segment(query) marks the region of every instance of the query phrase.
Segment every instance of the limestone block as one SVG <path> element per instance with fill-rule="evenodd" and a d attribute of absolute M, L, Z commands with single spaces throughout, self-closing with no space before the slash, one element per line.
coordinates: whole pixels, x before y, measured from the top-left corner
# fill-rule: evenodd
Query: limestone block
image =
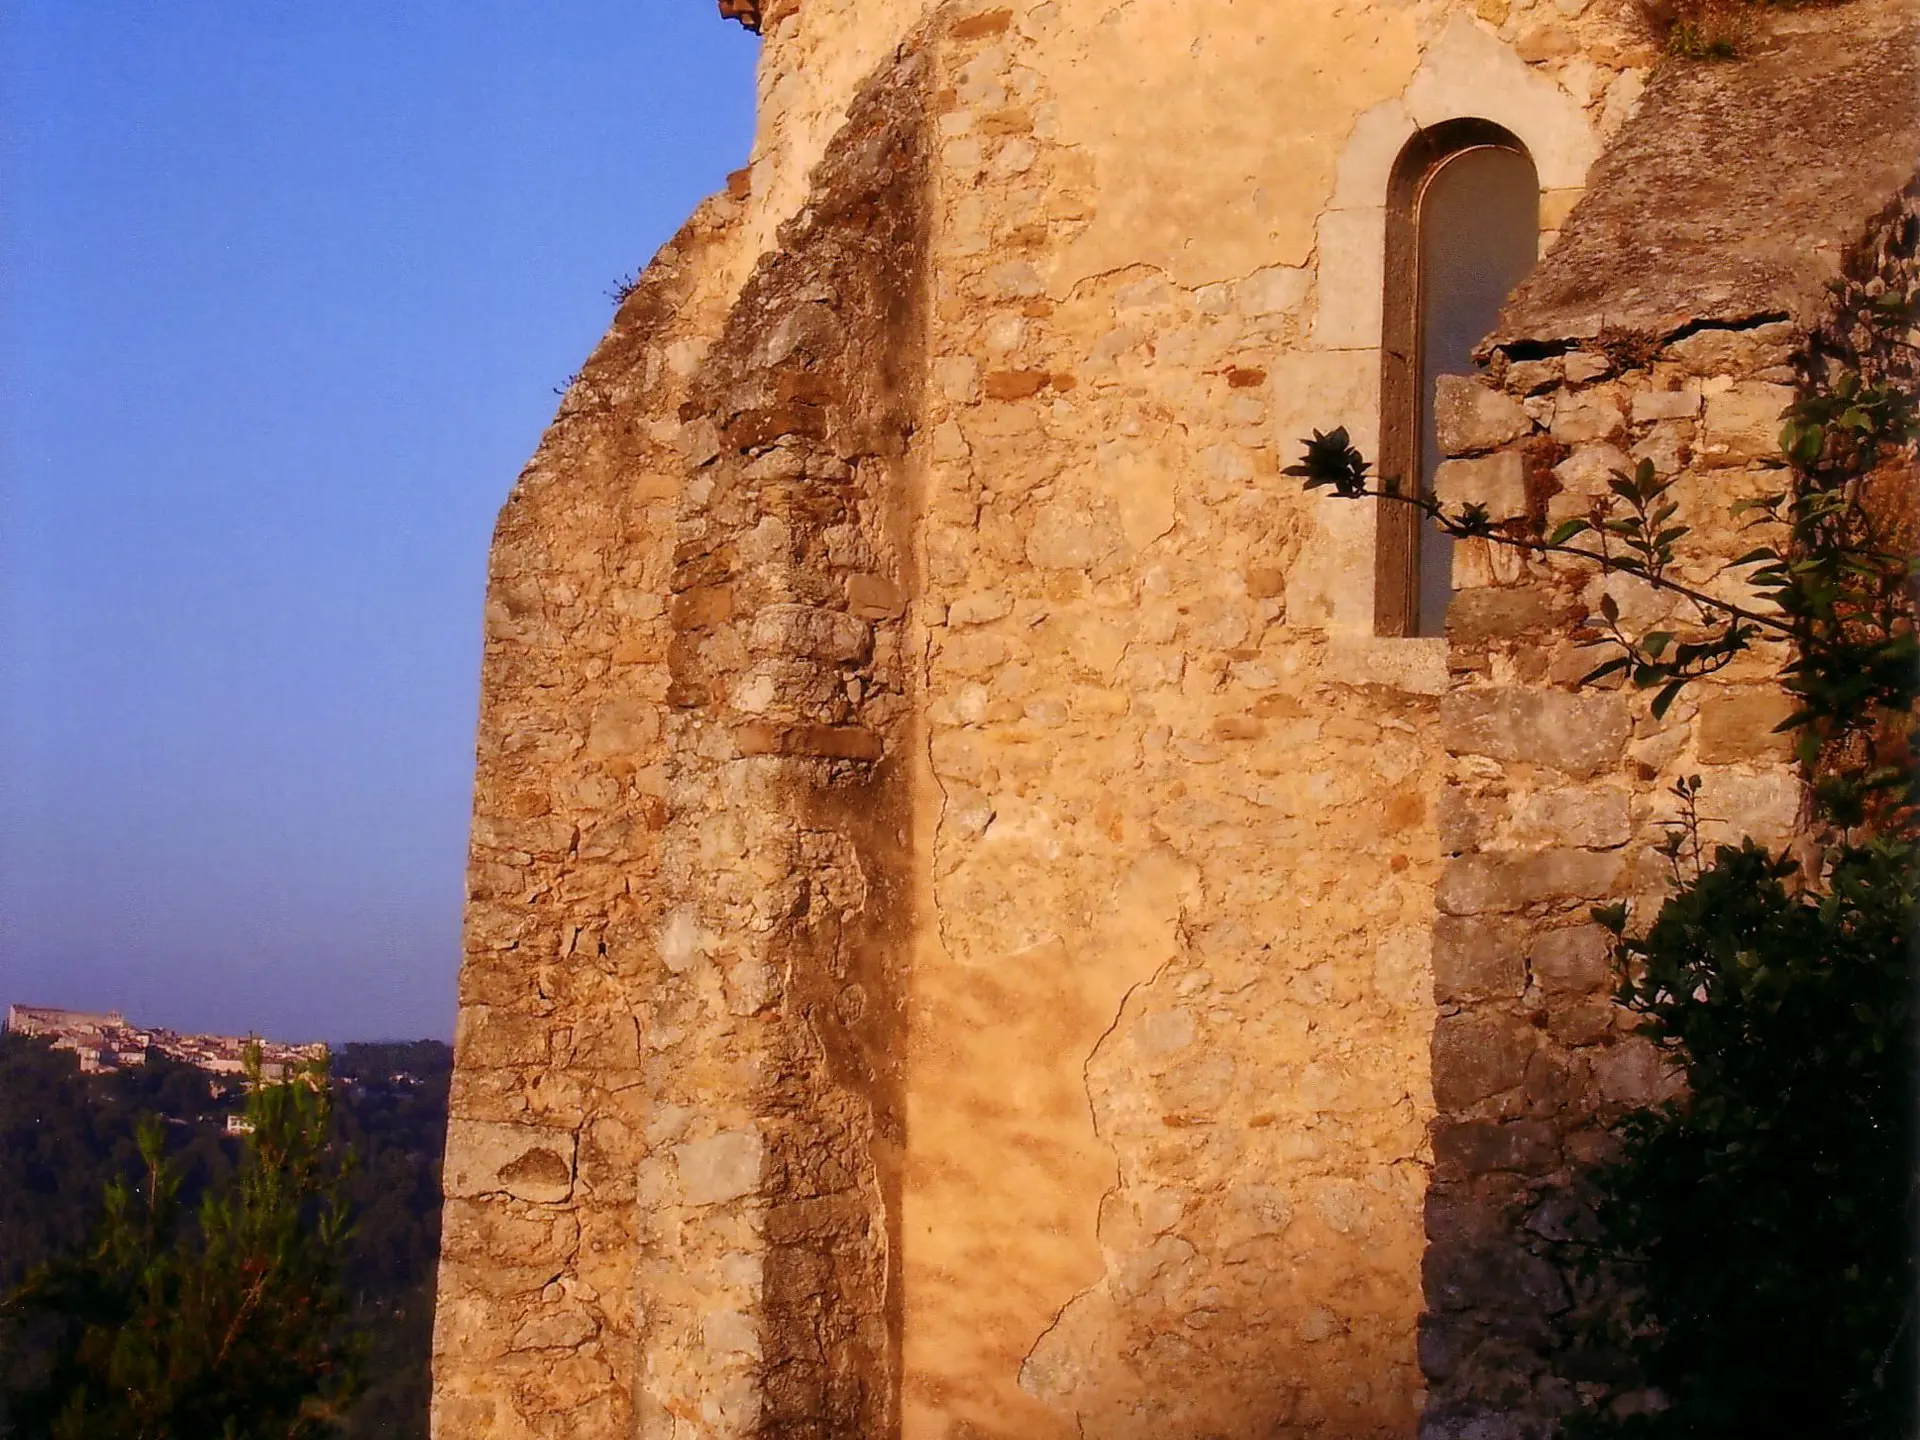
<path fill-rule="evenodd" d="M 1515 39 L 1514 50 L 1521 60 L 1533 63 L 1573 55 L 1580 46 L 1573 32 L 1560 25 L 1535 23 L 1524 27 Z"/>
<path fill-rule="evenodd" d="M 1558 356 L 1527 361 L 1513 361 L 1508 364 L 1502 380 L 1503 385 L 1511 394 L 1532 395 L 1552 388 L 1561 382 L 1564 372 L 1562 364 Z"/>
<path fill-rule="evenodd" d="M 1471 1176 L 1500 1171 L 1539 1174 L 1552 1170 L 1559 1161 L 1558 1138 L 1552 1125 L 1537 1119 L 1502 1122 L 1477 1121 L 1436 1125 L 1433 1138 L 1435 1163 L 1443 1175 Z"/>
<path fill-rule="evenodd" d="M 1592 1062 L 1596 1087 L 1603 1098 L 1620 1105 L 1640 1107 L 1656 1103 L 1677 1093 L 1680 1083 L 1679 1072 L 1649 1040 L 1634 1037 L 1594 1053 Z"/>
<path fill-rule="evenodd" d="M 1453 753 L 1480 755 L 1503 761 L 1524 761 L 1556 769 L 1580 778 L 1589 778 L 1617 765 L 1631 730 L 1631 719 L 1625 702 L 1617 696 L 1536 690 L 1522 687 L 1499 687 L 1453 692 L 1442 699 L 1442 740 Z"/>
<path fill-rule="evenodd" d="M 905 599 L 897 585 L 882 576 L 857 572 L 846 579 L 846 592 L 850 613 L 864 620 L 875 621 L 896 618 L 905 612 Z"/>
<path fill-rule="evenodd" d="M 1554 624 L 1559 611 L 1553 599 L 1532 587 L 1479 587 L 1456 590 L 1445 616 L 1447 638 L 1457 646 L 1478 646 L 1493 641 L 1509 641 L 1527 635 L 1542 635 Z"/>
<path fill-rule="evenodd" d="M 1553 1315 L 1565 1311 L 1571 1303 L 1563 1276 L 1550 1262 L 1515 1243 L 1490 1240 L 1484 1243 L 1436 1245 L 1427 1262 L 1427 1292 L 1432 1306 L 1443 1311 L 1473 1310 Z M 1446 1430 L 1435 1428 L 1428 1433 L 1454 1440 L 1477 1440 L 1481 1436 L 1512 1440 L 1528 1432 L 1518 1428 L 1494 1430 L 1477 1421 L 1472 1429 Z"/>
<path fill-rule="evenodd" d="M 1611 894 L 1625 864 L 1619 852 L 1560 849 L 1531 854 L 1484 854 L 1457 856 L 1447 862 L 1436 890 L 1436 903 L 1443 914 L 1459 916 L 1514 911 L 1539 902 L 1601 899 Z"/>
<path fill-rule="evenodd" d="M 1649 432 L 1633 448 L 1632 454 L 1634 461 L 1651 460 L 1657 475 L 1667 477 L 1675 475 L 1685 468 L 1692 455 L 1693 423 L 1685 420 L 1668 420 L 1655 423 Z"/>
<path fill-rule="evenodd" d="M 456 1117 L 449 1121 L 444 1186 L 449 1197 L 467 1198 L 503 1194 L 535 1204 L 562 1204 L 572 1196 L 577 1138 L 572 1131 L 553 1127 L 476 1121 Z"/>
<path fill-rule="evenodd" d="M 674 596 L 670 606 L 672 621 L 676 629 L 685 630 L 711 629 L 727 622 L 732 617 L 734 597 L 731 586 L 720 585 L 694 588 Z"/>
<path fill-rule="evenodd" d="M 1448 786 L 1441 794 L 1435 808 L 1438 837 L 1443 853 L 1454 854 L 1477 848 L 1504 812 L 1504 804 L 1500 800 L 1472 795 L 1455 786 Z"/>
<path fill-rule="evenodd" d="M 1360 114 L 1354 122 L 1338 162 L 1332 208 L 1351 209 L 1379 206 L 1385 202 L 1394 166 L 1409 139 L 1416 133 L 1415 123 L 1398 97 L 1381 102 Z"/>
<path fill-rule="evenodd" d="M 1447 641 L 1439 638 L 1353 636 L 1340 634 L 1327 646 L 1322 663 L 1322 674 L 1327 680 L 1350 685 L 1378 685 L 1412 694 L 1439 695 L 1447 689 Z"/>
<path fill-rule="evenodd" d="M 1800 336 L 1793 323 L 1783 321 L 1744 330 L 1706 329 L 1668 345 L 1664 353 L 1694 375 L 1705 377 L 1730 376 L 1738 378 L 1790 362 Z"/>
<path fill-rule="evenodd" d="M 877 732 L 862 726 L 839 726 L 804 724 L 781 726 L 753 723 L 737 727 L 733 733 L 735 747 L 741 756 L 788 756 L 868 761 L 881 760 L 885 750 L 884 738 Z"/>
<path fill-rule="evenodd" d="M 1433 944 L 1433 985 L 1436 1004 L 1448 1005 L 1496 999 L 1518 999 L 1525 988 L 1524 942 L 1526 931 L 1519 922 L 1495 917 L 1441 915 L 1435 920 Z"/>
<path fill-rule="evenodd" d="M 1792 733 L 1776 733 L 1776 727 L 1796 709 L 1792 696 L 1771 686 L 1703 689 L 1700 693 L 1695 753 L 1703 764 L 1720 764 L 1759 760 L 1776 761 L 1791 753 Z"/>
<path fill-rule="evenodd" d="M 975 592 L 957 597 L 948 605 L 948 624 L 956 627 L 985 624 L 1003 618 L 1012 611 L 1012 599 L 1003 591 L 991 590 Z"/>
<path fill-rule="evenodd" d="M 1441 1111 L 1461 1111 L 1493 1096 L 1519 1087 L 1525 1079 L 1527 1067 L 1538 1044 L 1532 1027 L 1509 1015 L 1468 1013 L 1442 1015 L 1436 1018 L 1432 1043 L 1434 1101 Z"/>
<path fill-rule="evenodd" d="M 588 731 L 585 753 L 594 758 L 638 755 L 649 751 L 658 739 L 661 731 L 660 707 L 647 701 L 623 698 L 607 702 L 596 709 Z"/>
<path fill-rule="evenodd" d="M 767 605 L 754 616 L 749 642 L 756 652 L 804 657 L 837 663 L 858 662 L 870 653 L 873 632 L 865 622 L 845 612 L 795 604 Z"/>
<path fill-rule="evenodd" d="M 1529 956 L 1535 981 L 1550 995 L 1586 995 L 1598 992 L 1609 984 L 1612 974 L 1612 936 L 1600 926 L 1589 924 L 1547 931 L 1534 940 Z"/>
<path fill-rule="evenodd" d="M 1616 397 L 1605 394 L 1563 394 L 1556 399 L 1550 431 L 1553 439 L 1562 444 L 1571 445 L 1618 439 L 1624 432 L 1625 420 Z"/>
<path fill-rule="evenodd" d="M 1567 845 L 1598 850 L 1625 845 L 1631 834 L 1627 791 L 1616 789 L 1595 790 L 1570 788 L 1531 792 L 1520 797 L 1515 804 L 1509 839 L 1518 846 Z"/>
<path fill-rule="evenodd" d="M 1517 439 L 1532 429 L 1532 420 L 1514 399 L 1493 389 L 1477 378 L 1460 375 L 1442 375 L 1435 381 L 1435 422 L 1439 448 L 1447 455 L 1454 456 L 1485 452 Z"/>
<path fill-rule="evenodd" d="M 462 1008 L 456 1023 L 455 1048 L 458 1062 L 462 1067 L 479 1068 L 534 1066 L 544 1065 L 549 1057 L 551 1022 L 542 1017 L 520 1014 L 490 1006 L 470 1005 Z"/>
<path fill-rule="evenodd" d="M 1112 557 L 1120 548 L 1123 537 L 1113 518 L 1102 510 L 1090 509 L 1084 504 L 1057 502 L 1040 507 L 1026 541 L 1026 556 L 1037 568 L 1057 570 L 1091 569 Z"/>
<path fill-rule="evenodd" d="M 1449 460 L 1438 466 L 1434 481 L 1434 495 L 1450 512 L 1472 503 L 1482 506 L 1493 520 L 1511 519 L 1526 513 L 1527 503 L 1524 461 L 1518 451 L 1507 451 L 1479 458 Z"/>
<path fill-rule="evenodd" d="M 1631 400 L 1631 413 L 1634 424 L 1652 423 L 1657 421 L 1692 418 L 1700 413 L 1702 401 L 1698 393 L 1686 390 L 1655 391 L 1641 390 L 1634 393 Z"/>
<path fill-rule="evenodd" d="M 1554 469 L 1553 474 L 1565 490 L 1583 495 L 1599 495 L 1607 492 L 1610 480 L 1617 474 L 1631 473 L 1632 463 L 1627 454 L 1616 445 L 1607 442 L 1580 445 Z"/>
<path fill-rule="evenodd" d="M 1480 117 L 1506 127 L 1522 141 L 1535 163 L 1542 191 L 1581 188 L 1599 145 L 1580 103 L 1548 77 L 1530 68 L 1517 53 L 1464 14 L 1456 13 L 1424 56 L 1420 68 L 1405 94 L 1405 105 L 1415 123 L 1424 128 L 1461 117 Z"/>
<path fill-rule="evenodd" d="M 1273 266 L 1256 271 L 1234 287 L 1234 304 L 1239 313 L 1250 319 L 1298 311 L 1305 300 L 1311 276 L 1305 267 Z"/>
<path fill-rule="evenodd" d="M 1747 381 L 1707 397 L 1699 453 L 1708 465 L 1737 465 L 1778 456 L 1782 412 L 1793 402 L 1794 392 L 1789 386 Z"/>
<path fill-rule="evenodd" d="M 1708 771 L 1703 777 L 1703 786 L 1698 802 L 1700 814 L 1713 841 L 1730 841 L 1747 836 L 1775 846 L 1791 835 L 1798 821 L 1803 801 L 1803 787 L 1796 773 L 1784 765 L 1751 775 L 1725 770 Z"/>
<path fill-rule="evenodd" d="M 681 1200 L 688 1205 L 709 1205 L 725 1203 L 754 1193 L 759 1187 L 764 1158 L 764 1143 L 756 1130 L 736 1130 L 673 1147 Z"/>
<path fill-rule="evenodd" d="M 1588 350 L 1580 350 L 1565 355 L 1562 369 L 1569 384 L 1587 384 L 1611 373 L 1612 365 L 1604 353 Z"/>

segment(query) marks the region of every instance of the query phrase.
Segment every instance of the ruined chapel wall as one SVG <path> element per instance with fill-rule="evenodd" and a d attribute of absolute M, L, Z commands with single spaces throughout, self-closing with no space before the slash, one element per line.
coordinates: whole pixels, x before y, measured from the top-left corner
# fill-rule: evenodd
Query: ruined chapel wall
<path fill-rule="evenodd" d="M 1561 34 L 1531 64 L 1467 7 L 1151 6 L 1100 12 L 1040 3 L 956 7 L 944 31 L 925 536 L 930 865 L 911 989 L 905 1237 L 905 1434 L 1362 1434 L 1411 1429 L 1424 1397 L 1414 1353 L 1428 1149 L 1432 915 L 1445 762 L 1437 716 L 1448 681 L 1443 643 L 1371 637 L 1372 531 L 1278 475 L 1310 425 L 1376 429 L 1385 172 L 1414 126 L 1505 98 L 1563 206 L 1650 57 L 1621 6 L 1514 9 L 1501 20 Z"/>
<path fill-rule="evenodd" d="M 441 1440 L 628 1435 L 640 1323 L 634 1287 L 636 1169 L 642 1152 L 645 997 L 657 982 L 657 877 L 667 798 L 663 719 L 670 634 L 666 602 L 682 462 L 674 443 L 687 380 L 729 301 L 725 276 L 742 209 L 726 197 L 709 202 L 659 254 L 562 400 L 558 415 L 500 514 L 490 559 L 474 799 L 434 1349 L 433 1433 Z"/>
<path fill-rule="evenodd" d="M 764 202 L 720 196 L 659 254 L 564 400 L 559 417 L 504 508 L 494 544 L 435 1369 L 437 1440 L 473 1437 L 882 1434 L 892 1427 L 896 1300 L 888 1228 L 901 1137 L 889 1038 L 911 838 L 896 759 L 911 754 L 902 644 L 915 490 L 907 461 L 922 365 L 919 119 L 926 104 L 911 64 L 884 69 L 818 168 L 819 190 L 784 233 L 785 252 L 752 265 Z"/>

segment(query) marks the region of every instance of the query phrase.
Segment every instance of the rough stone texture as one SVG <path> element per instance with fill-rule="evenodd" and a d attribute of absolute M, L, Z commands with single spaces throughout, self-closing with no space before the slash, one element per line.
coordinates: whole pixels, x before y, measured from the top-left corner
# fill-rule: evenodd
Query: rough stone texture
<path fill-rule="evenodd" d="M 1449 623 L 1453 685 L 1439 712 L 1452 770 L 1442 843 L 1452 854 L 1437 891 L 1434 1161 L 1420 1354 L 1431 1387 L 1422 1436 L 1547 1436 L 1561 1416 L 1585 1404 L 1642 1403 L 1631 1372 L 1597 1338 L 1621 1293 L 1581 1279 L 1579 1246 L 1593 1234 L 1581 1169 L 1606 1153 L 1605 1131 L 1624 1111 L 1674 1094 L 1674 1070 L 1611 1006 L 1610 945 L 1585 914 L 1592 900 L 1626 899 L 1644 920 L 1666 893 L 1667 864 L 1651 851 L 1676 813 L 1667 789 L 1679 775 L 1699 775 L 1707 838 L 1793 842 L 1803 787 L 1778 724 L 1793 708 L 1773 679 L 1782 656 L 1763 646 L 1654 722 L 1631 693 L 1567 689 L 1599 660 L 1568 625 L 1612 595 L 1629 629 L 1672 623 L 1674 603 L 1626 576 L 1604 583 L 1568 564 L 1510 563 L 1476 543 L 1461 547 Z M 1747 112 L 1791 71 L 1793 89 L 1863 55 L 1906 77 L 1912 58 L 1879 56 L 1884 35 L 1911 24 L 1911 11 L 1864 2 L 1795 19 L 1759 60 L 1656 77 L 1639 114 L 1596 172 L 1617 184 L 1574 213 L 1558 249 L 1508 311 L 1490 354 L 1490 373 L 1535 423 L 1498 455 L 1534 454 L 1544 435 L 1575 448 L 1554 467 L 1546 515 L 1580 514 L 1630 456 L 1653 455 L 1693 530 L 1678 578 L 1711 589 L 1731 584 L 1720 563 L 1758 542 L 1727 511 L 1739 497 L 1774 487 L 1780 410 L 1833 357 L 1911 385 L 1911 347 L 1869 339 L 1859 317 L 1876 293 L 1912 291 L 1920 223 L 1914 216 L 1912 144 L 1897 175 L 1882 174 L 1873 126 L 1911 123 L 1910 113 L 1834 104 L 1825 122 L 1868 127 L 1863 158 L 1805 122 L 1775 144 L 1782 159 L 1751 165 L 1771 182 L 1786 162 L 1809 168 L 1784 180 L 1786 198 L 1811 185 L 1836 204 L 1783 214 L 1778 225 L 1735 223 L 1748 181 L 1697 128 L 1719 115 L 1741 145 L 1744 125 L 1779 126 L 1780 109 Z M 1623 216 L 1645 214 L 1652 185 L 1687 199 L 1634 232 L 1668 248 L 1651 280 Z M 1588 331 L 1583 315 L 1640 328 L 1649 339 L 1623 349 L 1553 352 Z M 1732 329 L 1684 330 L 1689 321 L 1795 316 Z M 1534 628 L 1489 623 L 1493 615 L 1540 617 Z"/>
<path fill-rule="evenodd" d="M 1566 1248 L 1587 1232 L 1577 1176 L 1622 1108 L 1666 1092 L 1671 1075 L 1612 1015 L 1592 899 L 1654 899 L 1670 778 L 1702 772 L 1714 825 L 1791 830 L 1798 781 L 1779 751 L 1745 727 L 1769 702 L 1770 654 L 1653 726 L 1624 694 L 1574 690 L 1594 656 L 1566 639 L 1603 587 L 1462 545 L 1448 640 L 1375 637 L 1373 514 L 1282 477 L 1305 431 L 1337 422 L 1378 453 L 1383 208 L 1394 160 L 1417 129 L 1472 115 L 1507 126 L 1535 155 L 1550 253 L 1595 154 L 1630 123 L 1653 53 L 1629 6 L 1286 1 L 1083 7 L 1042 0 L 727 0 L 764 38 L 753 162 L 656 259 L 582 374 L 503 512 L 494 544 L 435 1370 L 437 1440 L 898 1436 L 911 1440 L 1538 1434 L 1614 1361 L 1563 1363 L 1590 1294 L 1566 1280 Z M 1496 485 L 1502 524 L 1567 513 L 1643 452 L 1673 472 L 1710 546 L 1737 543 L 1711 516 L 1762 474 L 1749 462 L 1809 346 L 1799 321 L 1690 333 L 1650 355 L 1534 337 L 1449 393 L 1447 440 Z M 1655 618 L 1664 601 L 1615 584 L 1624 614 Z M 1887 230 L 1857 284 L 1905 243 Z"/>
<path fill-rule="evenodd" d="M 1891 195 L 1909 183 L 1920 144 L 1920 56 L 1914 7 L 1905 0 L 1855 0 L 1838 20 L 1829 9 L 1774 15 L 1737 64 L 1667 64 L 1650 79 L 1635 115 L 1596 167 L 1553 252 L 1510 300 L 1490 344 L 1595 339 L 1608 331 L 1671 339 L 1689 327 L 1791 317 L 1805 330 L 1823 313 L 1844 252 Z"/>

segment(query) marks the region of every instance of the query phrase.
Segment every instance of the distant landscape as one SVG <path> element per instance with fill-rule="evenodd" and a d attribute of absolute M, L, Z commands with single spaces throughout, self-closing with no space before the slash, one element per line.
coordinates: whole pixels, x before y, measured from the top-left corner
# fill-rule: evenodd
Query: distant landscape
<path fill-rule="evenodd" d="M 243 1108 L 242 1079 L 151 1048 L 140 1059 L 82 1071 L 83 1056 L 72 1049 L 56 1050 L 53 1037 L 0 1033 L 0 1294 L 14 1286 L 34 1265 L 85 1241 L 100 1212 L 102 1193 L 110 1178 L 136 1174 L 135 1126 L 146 1113 L 164 1117 L 186 1174 L 186 1200 L 232 1169 L 241 1141 L 228 1124 Z M 347 1185 L 356 1217 L 345 1278 L 357 1323 L 368 1332 L 367 1388 L 340 1433 L 351 1440 L 426 1440 L 428 1369 L 440 1220 L 440 1170 L 446 1123 L 452 1050 L 440 1041 L 338 1044 L 328 1057 L 339 1142 L 352 1147 L 357 1163 Z M 5 1354 L 0 1365 L 32 1365 L 33 1355 Z"/>

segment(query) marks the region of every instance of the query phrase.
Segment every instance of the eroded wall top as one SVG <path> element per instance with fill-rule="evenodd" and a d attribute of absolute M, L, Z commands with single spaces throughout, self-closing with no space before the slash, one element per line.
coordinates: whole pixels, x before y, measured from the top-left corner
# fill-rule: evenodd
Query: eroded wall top
<path fill-rule="evenodd" d="M 1844 7 L 1775 17 L 1771 34 L 1735 63 L 1670 65 L 1655 73 L 1638 111 L 1596 167 L 1587 196 L 1570 217 L 1560 243 L 1508 306 L 1493 341 L 1592 339 L 1605 327 L 1662 338 L 1691 323 L 1734 323 L 1773 313 L 1808 323 L 1823 305 L 1843 251 L 1863 232 L 1870 217 L 1914 177 L 1920 139 L 1920 14 L 1910 0 L 1865 0 Z"/>

